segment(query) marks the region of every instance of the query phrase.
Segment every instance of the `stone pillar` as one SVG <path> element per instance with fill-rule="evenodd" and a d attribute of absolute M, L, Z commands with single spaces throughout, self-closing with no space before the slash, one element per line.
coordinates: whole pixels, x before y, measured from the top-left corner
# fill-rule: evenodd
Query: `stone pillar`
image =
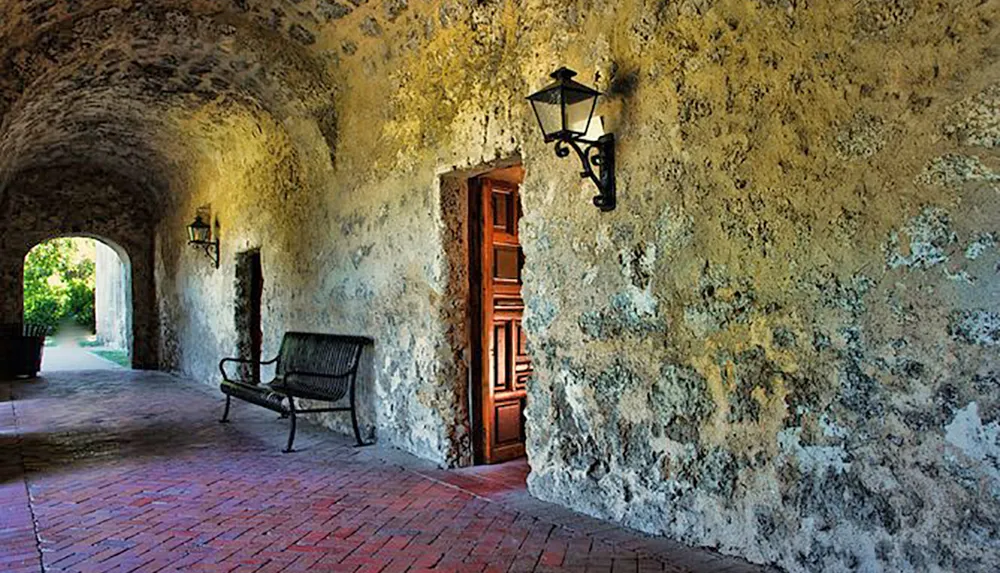
<path fill-rule="evenodd" d="M 128 284 L 126 267 L 115 251 L 103 243 L 98 241 L 96 245 L 95 300 L 96 330 L 98 341 L 111 348 L 124 349 L 128 347 L 129 319 L 130 307 L 127 303 L 128 296 L 127 289 Z"/>
<path fill-rule="evenodd" d="M 127 315 L 132 322 L 127 325 L 128 339 L 131 343 L 132 368 L 145 370 L 159 368 L 158 316 L 156 306 L 156 291 L 153 268 L 153 237 L 149 236 L 131 245 L 129 265 L 131 277 L 127 274 L 123 282 L 126 294 L 126 306 L 131 307 L 133 311 Z"/>

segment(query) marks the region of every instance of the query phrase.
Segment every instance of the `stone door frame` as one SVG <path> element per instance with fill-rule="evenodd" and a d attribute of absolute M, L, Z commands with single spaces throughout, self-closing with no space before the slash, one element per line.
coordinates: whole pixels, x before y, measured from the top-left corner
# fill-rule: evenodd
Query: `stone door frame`
<path fill-rule="evenodd" d="M 524 164 L 521 153 L 515 152 L 504 158 L 477 164 L 471 167 L 454 167 L 438 172 L 441 243 L 447 274 L 440 317 L 447 330 L 449 338 L 449 353 L 455 366 L 454 371 L 457 378 L 454 387 L 457 393 L 456 400 L 462 411 L 462 428 L 450 433 L 455 436 L 461 434 L 467 437 L 458 444 L 460 451 L 455 465 L 459 467 L 473 466 L 475 462 L 474 428 L 472 414 L 477 406 L 473 402 L 472 339 L 473 335 L 469 254 L 470 242 L 469 212 L 470 180 L 492 171 Z"/>

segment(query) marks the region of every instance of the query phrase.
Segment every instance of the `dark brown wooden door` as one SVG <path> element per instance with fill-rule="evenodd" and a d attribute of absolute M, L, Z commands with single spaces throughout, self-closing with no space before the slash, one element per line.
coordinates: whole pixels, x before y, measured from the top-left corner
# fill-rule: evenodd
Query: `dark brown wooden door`
<path fill-rule="evenodd" d="M 245 380 L 251 380 L 255 383 L 260 383 L 260 366 L 262 343 L 262 322 L 261 311 L 264 282 L 260 252 L 258 250 L 238 254 L 236 264 L 236 300 L 235 321 L 237 332 L 238 355 L 253 362 L 240 366 L 240 375 Z"/>
<path fill-rule="evenodd" d="M 481 349 L 480 356 L 482 373 L 480 377 L 482 462 L 495 463 L 523 456 L 525 452 L 524 417 L 527 379 L 532 375 L 531 361 L 527 353 L 526 340 L 522 327 L 524 305 L 521 293 L 523 258 L 518 236 L 518 222 L 521 215 L 518 185 L 514 182 L 481 177 L 478 187 L 481 202 L 478 211 L 481 216 L 480 269 L 480 301 Z"/>
<path fill-rule="evenodd" d="M 264 282 L 260 252 L 252 254 L 251 263 L 251 289 L 250 322 L 251 357 L 253 361 L 253 371 L 254 381 L 259 383 L 261 375 L 260 364 L 262 357 L 262 345 L 263 339 L 261 310 Z"/>

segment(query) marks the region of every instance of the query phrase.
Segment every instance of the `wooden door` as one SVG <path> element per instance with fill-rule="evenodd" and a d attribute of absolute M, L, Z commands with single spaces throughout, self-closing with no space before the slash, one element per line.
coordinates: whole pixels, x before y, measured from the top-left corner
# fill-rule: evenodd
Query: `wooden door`
<path fill-rule="evenodd" d="M 236 265 L 236 308 L 235 323 L 237 331 L 238 356 L 253 361 L 240 366 L 240 376 L 245 380 L 251 380 L 255 383 L 260 383 L 260 366 L 262 343 L 262 325 L 261 310 L 264 281 L 259 250 L 238 254 Z"/>
<path fill-rule="evenodd" d="M 479 376 L 473 376 L 474 384 L 478 377 L 480 409 L 477 426 L 480 442 L 479 462 L 495 463 L 523 456 L 525 452 L 524 415 L 527 379 L 533 374 L 522 325 L 524 305 L 521 293 L 523 258 L 518 236 L 518 223 L 521 213 L 518 184 L 514 182 L 484 177 L 473 188 L 479 199 L 478 209 L 470 211 L 478 217 L 479 236 L 473 247 L 479 254 L 478 269 L 472 269 L 479 279 L 472 282 L 479 292 L 477 329 L 480 333 L 479 356 L 480 369 Z"/>
<path fill-rule="evenodd" d="M 262 315 L 261 311 L 264 281 L 260 252 L 255 252 L 251 259 L 251 289 L 250 322 L 251 357 L 253 361 L 253 380 L 258 384 L 261 379 L 260 363 L 262 359 L 262 344 L 263 340 L 262 323 Z"/>

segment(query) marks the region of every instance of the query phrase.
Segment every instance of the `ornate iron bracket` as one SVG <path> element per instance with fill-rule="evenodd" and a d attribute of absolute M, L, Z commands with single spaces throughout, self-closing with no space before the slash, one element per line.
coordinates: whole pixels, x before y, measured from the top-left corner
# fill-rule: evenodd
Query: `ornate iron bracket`
<path fill-rule="evenodd" d="M 615 158 L 614 154 L 615 142 L 613 134 L 607 134 L 600 137 L 597 141 L 576 140 L 556 141 L 555 151 L 557 156 L 563 158 L 569 156 L 571 147 L 576 153 L 582 162 L 583 170 L 580 174 L 582 178 L 590 178 L 598 189 L 598 194 L 593 199 L 593 204 L 602 211 L 610 211 L 615 209 L 616 203 L 616 192 L 614 171 L 615 167 Z M 586 144 L 586 148 L 581 148 L 580 143 Z M 599 169 L 596 174 L 593 165 Z"/>
<path fill-rule="evenodd" d="M 189 244 L 201 248 L 205 253 L 213 262 L 217 270 L 220 265 L 220 249 L 219 240 L 216 239 L 211 241 L 189 241 Z"/>

